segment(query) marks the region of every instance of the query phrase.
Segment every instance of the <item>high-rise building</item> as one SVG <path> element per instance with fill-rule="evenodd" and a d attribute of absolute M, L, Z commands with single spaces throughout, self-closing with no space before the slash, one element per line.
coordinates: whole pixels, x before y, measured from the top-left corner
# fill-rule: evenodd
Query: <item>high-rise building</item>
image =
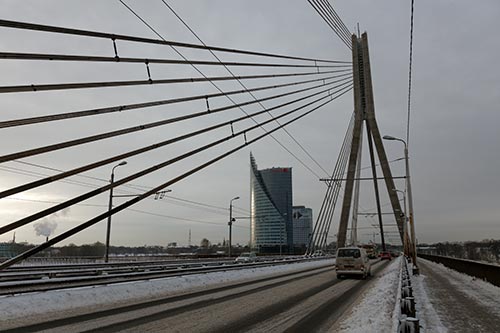
<path fill-rule="evenodd" d="M 250 154 L 251 171 L 250 184 L 251 191 L 250 195 L 251 203 L 251 243 L 253 248 L 262 253 L 276 253 L 280 251 L 284 253 L 293 250 L 292 196 L 292 169 L 289 167 L 281 167 L 259 170 L 252 154 Z"/>
<path fill-rule="evenodd" d="M 312 209 L 304 206 L 293 206 L 293 242 L 295 247 L 303 247 L 307 246 L 310 237 L 312 233 L 313 220 L 312 213 Z"/>

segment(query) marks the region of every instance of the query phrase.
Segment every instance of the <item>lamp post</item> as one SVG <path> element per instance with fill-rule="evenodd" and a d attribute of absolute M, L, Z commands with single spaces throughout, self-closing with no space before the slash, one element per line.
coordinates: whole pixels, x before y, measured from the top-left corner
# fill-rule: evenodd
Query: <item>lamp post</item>
<path fill-rule="evenodd" d="M 404 145 L 405 164 L 406 170 L 406 191 L 408 196 L 409 220 L 410 225 L 411 229 L 412 259 L 414 267 L 414 274 L 418 274 L 418 269 L 417 262 L 415 233 L 414 220 L 413 204 L 411 186 L 409 164 L 408 151 L 408 147 L 406 141 L 402 139 L 387 135 L 382 138 L 388 140 L 393 140 L 402 142 Z"/>
<path fill-rule="evenodd" d="M 407 221 L 407 212 L 406 195 L 405 191 L 400 190 L 396 189 L 393 189 L 394 192 L 402 193 L 403 197 L 404 212 L 402 214 L 403 219 L 404 217 L 403 224 L 403 235 L 404 233 L 403 244 L 404 252 L 407 256 L 409 254 L 408 241 Z"/>
<path fill-rule="evenodd" d="M 228 223 L 229 229 L 228 256 L 231 257 L 232 239 L 232 224 L 235 219 L 232 216 L 232 202 L 241 198 L 238 196 L 230 200 L 229 211 L 229 221 Z"/>
<path fill-rule="evenodd" d="M 112 215 L 110 213 L 107 220 L 106 242 L 105 247 L 105 261 L 107 264 L 109 257 L 109 245 L 110 241 L 111 223 L 111 219 Z M 126 165 L 127 163 L 126 161 L 122 161 L 117 165 L 115 165 L 112 169 L 110 181 L 111 185 L 112 186 L 114 182 L 114 169 L 120 166 Z M 111 187 L 110 190 L 109 194 L 109 198 L 108 213 L 111 211 L 112 207 L 113 191 L 113 187 Z"/>

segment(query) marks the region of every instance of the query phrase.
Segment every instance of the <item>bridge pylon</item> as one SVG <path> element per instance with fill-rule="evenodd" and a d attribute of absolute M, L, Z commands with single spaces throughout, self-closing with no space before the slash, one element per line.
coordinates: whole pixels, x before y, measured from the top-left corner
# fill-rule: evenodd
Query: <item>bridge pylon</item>
<path fill-rule="evenodd" d="M 404 215 L 398 198 L 389 164 L 376 120 L 375 113 L 372 81 L 369 54 L 367 32 L 360 36 L 352 35 L 352 57 L 354 84 L 354 125 L 346 178 L 345 183 L 343 201 L 337 238 L 337 247 L 345 247 L 349 219 L 353 197 L 355 180 L 359 181 L 359 176 L 356 176 L 357 163 L 360 163 L 359 152 L 361 148 L 363 125 L 365 125 L 367 139 L 370 158 L 380 231 L 383 250 L 386 251 L 379 192 L 379 188 L 375 157 L 375 149 L 379 160 L 393 212 L 403 244 L 405 244 Z"/>

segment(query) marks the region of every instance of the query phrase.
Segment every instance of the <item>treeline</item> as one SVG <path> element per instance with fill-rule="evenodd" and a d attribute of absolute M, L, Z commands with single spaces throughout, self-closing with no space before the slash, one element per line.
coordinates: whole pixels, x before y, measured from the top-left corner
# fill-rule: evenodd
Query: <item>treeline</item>
<path fill-rule="evenodd" d="M 201 241 L 199 246 L 194 245 L 186 247 L 178 247 L 174 242 L 175 246 L 149 246 L 147 245 L 135 247 L 127 246 L 110 246 L 109 253 L 115 256 L 150 256 L 172 254 L 184 254 L 188 253 L 197 254 L 214 254 L 224 252 L 227 250 L 226 244 L 213 244 L 205 238 Z M 85 244 L 81 245 L 71 244 L 63 246 L 57 246 L 51 247 L 35 255 L 34 257 L 92 257 L 96 258 L 103 257 L 105 253 L 105 244 L 99 242 L 91 244 Z M 0 258 L 7 258 L 13 257 L 35 247 L 35 245 L 27 243 L 10 243 L 0 243 Z M 237 245 L 233 247 L 233 254 L 238 254 L 244 251 L 249 251 L 248 246 L 241 246 Z"/>
<path fill-rule="evenodd" d="M 104 256 L 105 250 L 105 244 L 97 241 L 96 243 L 79 245 L 71 244 L 58 247 L 51 247 L 35 255 L 37 257 L 100 257 Z M 137 247 L 117 246 L 110 246 L 110 253 L 118 255 L 154 255 L 167 253 L 165 248 L 160 246 L 141 246 Z M 0 246 L 0 256 L 11 257 L 24 252 L 35 247 L 35 245 L 26 243 L 1 243 Z"/>
<path fill-rule="evenodd" d="M 500 240 L 492 240 L 457 242 L 447 242 L 432 244 L 419 244 L 418 251 L 422 253 L 453 257 L 457 258 L 496 263 L 500 263 Z"/>
<path fill-rule="evenodd" d="M 62 257 L 100 257 L 104 256 L 105 250 L 105 244 L 97 241 L 96 243 L 79 245 L 71 244 L 65 246 L 54 248 L 52 249 L 52 253 Z M 115 255 L 152 255 L 165 254 L 166 252 L 164 247 L 160 246 L 148 246 L 143 246 L 136 247 L 120 246 L 110 246 L 109 253 Z"/>

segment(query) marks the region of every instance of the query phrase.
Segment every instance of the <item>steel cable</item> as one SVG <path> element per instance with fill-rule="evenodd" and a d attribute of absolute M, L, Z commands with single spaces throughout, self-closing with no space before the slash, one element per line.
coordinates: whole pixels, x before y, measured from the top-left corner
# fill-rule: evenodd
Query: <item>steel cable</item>
<path fill-rule="evenodd" d="M 343 170 L 344 161 L 349 153 L 350 147 L 350 143 L 352 140 L 354 121 L 354 117 L 352 116 L 347 129 L 335 166 L 330 178 L 332 180 L 327 184 L 327 188 L 315 226 L 315 230 L 311 239 L 309 254 L 311 254 L 317 246 L 316 244 L 320 245 L 321 238 L 325 231 L 326 222 L 331 214 L 328 212 L 332 211 L 332 205 L 337 199 L 340 188 L 340 182 L 336 181 L 333 181 Z"/>
<path fill-rule="evenodd" d="M 235 77 L 230 76 L 214 77 L 192 78 L 164 79 L 152 80 L 154 79 L 138 80 L 116 81 L 103 81 L 79 83 L 38 84 L 19 85 L 9 86 L 0 86 L 0 94 L 6 93 L 32 92 L 77 89 L 103 88 L 145 85 L 164 84 L 171 84 L 194 83 L 220 81 L 244 80 L 263 79 L 286 77 L 291 77 L 327 74 L 338 72 L 336 71 L 327 71 L 319 72 L 315 72 L 293 73 L 265 74 L 261 75 L 251 75 Z M 347 72 L 351 70 L 343 70 Z"/>
<path fill-rule="evenodd" d="M 275 54 L 227 48 L 208 46 L 179 42 L 155 39 L 133 36 L 78 29 L 76 29 L 37 24 L 25 22 L 4 20 L 0 20 L 0 27 L 49 32 L 55 33 L 108 39 L 112 41 L 120 40 L 132 42 L 153 44 L 196 49 L 217 51 L 222 52 L 277 58 L 293 60 L 312 61 L 330 63 L 352 63 L 349 61 L 342 61 L 318 59 Z"/>
<path fill-rule="evenodd" d="M 410 32 L 409 55 L 409 59 L 408 82 L 408 91 L 407 114 L 407 122 L 406 139 L 406 143 L 409 147 L 410 129 L 410 121 L 411 101 L 412 79 L 412 69 L 413 47 L 413 36 L 414 14 L 414 0 L 411 0 L 411 15 Z"/>
<path fill-rule="evenodd" d="M 286 128 L 281 129 L 292 139 L 311 160 L 326 174 L 328 175 L 328 173 L 314 157 L 304 147 Z M 203 41 L 198 35 L 180 16 L 165 0 L 161 0 L 164 5 L 177 17 L 180 21 L 198 40 L 201 44 L 206 45 Z M 217 59 L 219 63 L 223 64 L 223 66 L 232 76 L 236 78 L 236 75 L 227 67 L 229 66 L 224 65 L 222 61 L 213 51 L 209 50 L 210 53 Z M 237 81 L 250 95 L 253 99 L 257 101 L 257 99 L 253 93 L 239 80 L 237 78 Z M 257 103 L 263 108 L 261 109 L 266 109 L 264 105 L 260 102 Z M 272 118 L 272 114 L 268 112 L 268 113 Z M 277 121 L 277 124 L 280 125 L 279 121 Z M 347 65 L 341 65 L 344 66 L 349 66 Z"/>
<path fill-rule="evenodd" d="M 0 227 L 0 234 L 7 232 L 25 224 L 48 215 L 104 192 L 108 190 L 119 186 L 163 168 L 191 156 L 242 135 L 246 136 L 246 133 L 255 129 L 274 120 L 270 119 L 258 124 L 250 127 L 217 140 L 186 153 L 148 168 L 142 171 L 121 179 L 98 189 L 90 192 L 68 201 L 59 208 L 53 207 L 47 210 L 42 213 L 38 213 L 10 224 L 6 226 Z M 109 163 L 109 160 L 118 158 L 122 159 L 124 155 L 129 155 L 138 151 L 131 152 L 127 153 L 82 167 L 77 168 L 66 172 L 14 188 L 6 190 L 0 193 L 1 198 L 21 192 L 73 175 L 101 165 L 104 163 Z M 280 115 L 275 118 L 282 118 L 300 110 L 328 97 L 339 94 L 336 98 L 341 96 L 351 89 L 352 86 L 343 87 L 330 94 Z M 168 141 L 179 141 L 181 138 L 194 135 L 192 132 L 182 137 L 178 137 Z M 223 125 L 214 125 L 218 127 Z M 323 93 L 329 91 L 325 90 Z"/>
<path fill-rule="evenodd" d="M 52 238 L 47 241 L 0 264 L 0 269 L 4 269 L 49 247 L 95 224 L 108 217 L 125 209 L 155 193 L 174 184 L 203 169 L 246 147 L 251 144 L 258 141 L 274 132 L 278 130 L 280 126 L 278 126 L 245 143 L 222 154 L 162 184 L 143 194 L 113 208 L 112 209 L 93 218 L 67 231 Z M 317 110 L 348 92 L 353 87 L 349 87 L 337 96 L 328 98 L 328 100 L 306 112 L 282 124 L 281 126 L 286 126 L 308 115 Z M 8 226 L 0 227 L 0 234 L 4 233 Z M 60 208 L 55 211 L 63 209 L 64 204 L 54 206 Z M 57 208 L 53 207 L 45 211 L 53 211 Z M 105 187 L 111 188 L 111 184 Z M 33 217 L 24 219 L 27 221 Z M 272 118 L 269 122 L 273 122 Z M 74 199 L 69 201 L 76 201 Z M 26 222 L 24 224 L 30 223 Z M 84 199 L 79 200 L 83 201 Z"/>
<path fill-rule="evenodd" d="M 328 210 L 328 206 L 332 199 L 334 188 L 336 184 L 335 182 L 330 182 L 327 184 L 327 189 L 315 224 L 309 242 L 307 254 L 311 254 L 314 252 L 319 236 L 323 232 L 319 231 L 324 229 L 323 224 L 324 224 L 325 210 Z M 344 138 L 334 169 L 331 174 L 331 179 L 334 179 L 335 175 L 337 174 L 340 167 L 341 156 L 343 156 L 345 151 L 348 150 L 348 144 L 352 135 L 353 122 L 353 118 L 352 116 L 348 126 Z"/>
<path fill-rule="evenodd" d="M 227 207 L 222 207 L 196 201 L 185 199 L 170 195 L 165 195 L 165 199 L 169 199 L 171 204 L 175 201 L 178 201 L 186 207 L 189 205 L 198 209 L 205 209 L 208 211 L 215 213 L 215 209 L 219 210 L 217 214 L 226 216 L 228 209 Z M 0 170 L 5 169 L 4 171 L 22 174 L 34 177 L 41 178 L 49 177 L 52 175 L 18 168 L 13 168 L 4 166 L 0 166 Z M 17 163 L 52 171 L 55 171 L 61 173 L 65 172 L 64 170 L 33 163 L 21 161 L 12 161 Z M 72 180 L 59 180 L 59 181 L 74 185 L 96 188 L 99 187 L 96 183 L 89 183 Z M 123 187 L 142 191 L 151 189 L 151 186 L 147 186 L 135 184 L 124 184 Z M 77 176 L 106 183 L 110 181 L 107 179 L 90 176 L 82 174 L 77 174 Z M 233 212 L 235 209 L 244 213 L 248 213 L 247 209 L 240 208 L 233 205 Z M 123 189 L 117 189 L 117 191 L 121 191 L 122 193 L 137 194 L 137 193 L 128 191 Z M 225 211 L 223 213 L 219 211 Z"/>
<path fill-rule="evenodd" d="M 337 21 L 347 37 L 350 39 L 352 34 L 342 20 L 333 7 L 328 0 L 322 0 L 323 3 L 328 7 L 329 11 L 333 16 L 333 17 L 337 19 Z"/>
<path fill-rule="evenodd" d="M 325 19 L 332 24 L 329 26 L 334 26 L 336 31 L 341 35 L 342 35 L 344 42 L 345 42 L 350 45 L 350 39 L 351 41 L 350 33 L 346 33 L 344 29 L 346 29 L 345 25 L 344 24 L 340 18 L 336 18 L 333 13 L 329 6 L 328 8 L 329 2 L 327 1 L 322 0 L 324 1 L 313 0 L 316 4 L 316 5 L 320 7 L 322 12 L 324 16 L 322 16 L 324 20 Z"/>
<path fill-rule="evenodd" d="M 316 0 L 307 0 L 320 16 L 328 25 L 333 31 L 349 49 L 353 49 L 350 43 L 349 38 L 346 37 L 343 31 L 344 30 L 339 30 L 336 23 L 328 17 L 323 7 L 318 4 Z"/>
<path fill-rule="evenodd" d="M 84 144 L 90 143 L 131 133 L 145 130 L 178 122 L 224 111 L 234 108 L 235 106 L 231 105 L 215 109 L 202 111 L 195 113 L 143 124 L 121 129 L 84 137 L 54 144 L 0 156 L 0 163 L 55 151 Z M 351 78 L 350 77 L 331 82 L 325 85 L 325 84 L 315 86 L 264 98 L 261 100 L 269 100 L 283 97 L 337 83 L 344 82 L 339 85 L 349 83 L 345 81 Z M 257 101 L 251 101 L 237 104 L 237 106 L 254 104 Z"/>
<path fill-rule="evenodd" d="M 244 116 L 233 120 L 223 122 L 204 129 L 185 134 L 181 136 L 144 147 L 118 155 L 73 169 L 44 179 L 5 190 L 0 193 L 0 198 L 2 198 L 53 182 L 62 179 L 111 163 L 152 150 L 202 134 L 215 129 L 230 125 L 235 122 L 246 119 L 251 116 Z M 278 108 L 292 104 L 295 102 L 304 99 L 303 98 L 280 105 L 274 108 Z M 329 91 L 331 89 L 327 89 L 314 94 L 313 93 L 309 98 Z M 266 111 L 259 111 L 262 113 Z"/>
<path fill-rule="evenodd" d="M 204 94 L 178 98 L 159 100 L 139 103 L 119 105 L 84 110 L 53 114 L 42 116 L 16 119 L 4 121 L 0 121 L 0 128 L 4 128 L 56 121 L 105 114 L 140 109 L 157 106 L 181 103 L 190 101 L 201 100 L 206 100 L 227 95 L 243 94 L 247 90 L 234 90 L 222 93 Z M 253 91 L 262 91 L 311 83 L 352 75 L 352 72 L 321 78 L 274 85 L 263 86 L 250 89 Z"/>
<path fill-rule="evenodd" d="M 13 60 L 38 60 L 61 61 L 99 62 L 128 63 L 137 63 L 150 64 L 154 63 L 159 64 L 173 64 L 217 66 L 252 67 L 265 67 L 288 68 L 332 68 L 351 67 L 350 64 L 327 65 L 317 64 L 306 65 L 302 64 L 288 64 L 266 63 L 236 62 L 209 61 L 193 60 L 183 60 L 165 59 L 149 58 L 115 57 L 80 55 L 53 54 L 35 53 L 1 52 L 0 53 L 0 59 Z"/>
<path fill-rule="evenodd" d="M 122 0 L 117 0 L 125 7 L 146 26 L 155 34 L 161 39 L 165 42 L 165 38 L 157 31 L 143 18 L 135 11 L 128 5 Z M 295 154 L 288 148 L 272 135 L 270 137 L 279 145 L 299 162 L 303 166 L 316 177 L 320 178 L 319 175 L 304 162 Z M 188 60 L 182 53 L 175 48 L 175 46 L 170 46 L 179 56 L 185 60 Z M 191 64 L 192 67 L 202 76 L 206 78 L 205 74 L 199 69 L 195 65 Z M 222 93 L 222 89 L 213 82 L 211 80 L 210 82 L 213 86 Z M 230 96 L 226 96 L 232 103 L 236 105 L 236 103 Z M 241 107 L 238 108 L 245 114 L 248 115 L 248 113 Z M 260 127 L 265 132 L 267 132 L 266 128 Z M 250 118 L 253 122 L 257 124 L 257 122 L 252 118 Z"/>

